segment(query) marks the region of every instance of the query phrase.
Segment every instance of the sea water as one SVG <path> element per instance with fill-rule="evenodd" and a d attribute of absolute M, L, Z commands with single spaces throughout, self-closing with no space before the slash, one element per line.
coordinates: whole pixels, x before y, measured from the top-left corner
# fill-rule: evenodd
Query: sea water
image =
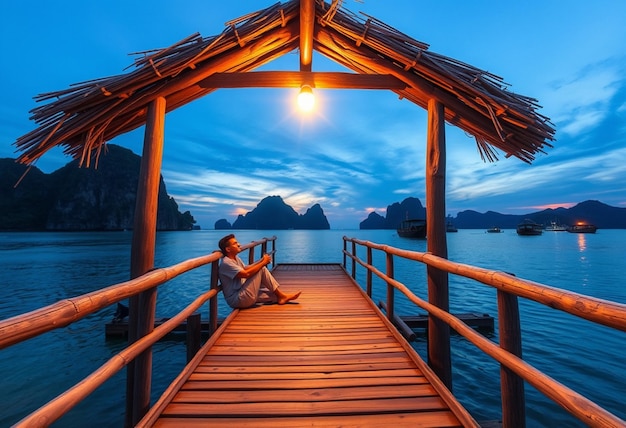
<path fill-rule="evenodd" d="M 514 274 L 521 278 L 603 299 L 626 303 L 626 289 L 622 277 L 626 262 L 626 230 L 600 230 L 595 234 L 572 234 L 565 232 L 544 232 L 542 236 L 520 237 L 511 229 L 499 234 L 489 234 L 482 230 L 461 230 L 457 233 L 448 233 L 448 258 L 453 261 Z M 0 233 L 0 319 L 4 319 L 129 279 L 131 232 L 107 232 L 103 233 Z M 626 334 L 582 320 L 536 303 L 520 299 L 524 359 L 556 380 L 596 402 L 621 418 L 626 419 Z M 10 425 L 69 388 L 125 347 L 125 340 L 105 338 L 103 326 L 113 318 L 115 307 L 110 307 L 73 324 L 0 351 L 0 426 Z M 426 251 L 426 241 L 401 238 L 392 230 L 262 231 L 236 231 L 239 242 L 245 243 L 276 235 L 276 262 L 281 263 L 342 263 L 343 236 L 415 251 Z M 499 365 L 461 337 L 453 334 L 451 340 L 453 372 L 453 392 L 478 421 L 500 419 Z M 59 427 L 103 426 L 123 426 L 126 370 L 122 370 L 56 423 Z M 155 260 L 156 267 L 163 267 L 212 252 L 224 230 L 158 233 Z M 157 317 L 171 317 L 208 286 L 210 267 L 203 267 L 158 287 Z M 450 274 L 450 305 L 452 313 L 475 312 L 497 316 L 496 292 L 488 286 Z M 185 364 L 185 345 L 183 336 L 160 341 L 154 348 L 152 400 L 156 400 Z M 585 426 L 526 383 L 527 427 Z M 420 297 L 426 299 L 425 268 L 420 264 L 395 258 L 395 277 Z M 395 312 L 400 315 L 424 313 L 396 292 Z M 373 293 L 376 301 L 385 300 L 385 284 L 375 276 Z M 419 333 L 413 346 L 426 360 L 426 336 Z M 374 251 L 374 262 L 380 270 L 385 270 L 385 256 Z M 365 277 L 364 269 L 357 265 L 357 279 L 363 286 Z M 229 310 L 220 300 L 220 316 L 225 316 Z M 494 333 L 484 333 L 497 343 L 497 327 Z"/>

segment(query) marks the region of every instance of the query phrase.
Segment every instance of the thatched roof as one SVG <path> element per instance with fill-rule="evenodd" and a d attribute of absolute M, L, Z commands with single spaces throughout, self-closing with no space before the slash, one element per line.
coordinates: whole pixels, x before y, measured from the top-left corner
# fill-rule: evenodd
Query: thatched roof
<path fill-rule="evenodd" d="M 63 146 L 66 153 L 88 165 L 100 152 L 106 142 L 145 124 L 148 105 L 158 97 L 165 97 L 168 112 L 206 95 L 218 88 L 264 86 L 297 87 L 306 82 L 317 88 L 386 88 L 424 108 L 432 97 L 444 104 L 446 121 L 474 136 L 483 158 L 491 161 L 497 159 L 495 148 L 529 163 L 553 141 L 554 129 L 547 118 L 536 112 L 539 107 L 535 99 L 510 92 L 501 78 L 485 71 L 428 50 L 428 45 L 417 41 L 370 16 L 356 15 L 341 6 L 341 1 L 291 0 L 228 22 L 224 31 L 217 36 L 205 37 L 195 34 L 168 48 L 141 53 L 135 61 L 133 70 L 127 73 L 76 84 L 65 90 L 38 95 L 36 101 L 51 101 L 30 111 L 38 128 L 18 139 L 15 144 L 20 151 L 19 162 L 30 164 L 54 146 Z M 300 72 L 251 72 L 256 68 L 296 49 L 300 49 Z M 311 73 L 311 50 L 319 52 L 356 73 Z"/>

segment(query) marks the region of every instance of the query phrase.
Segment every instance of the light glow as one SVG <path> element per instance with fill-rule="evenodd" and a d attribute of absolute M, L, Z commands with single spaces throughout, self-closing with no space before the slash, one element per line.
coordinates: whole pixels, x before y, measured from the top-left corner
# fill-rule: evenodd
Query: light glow
<path fill-rule="evenodd" d="M 313 94 L 311 86 L 307 85 L 302 85 L 301 89 L 297 99 L 298 105 L 301 111 L 306 112 L 310 112 L 313 108 L 315 104 L 315 98 Z"/>

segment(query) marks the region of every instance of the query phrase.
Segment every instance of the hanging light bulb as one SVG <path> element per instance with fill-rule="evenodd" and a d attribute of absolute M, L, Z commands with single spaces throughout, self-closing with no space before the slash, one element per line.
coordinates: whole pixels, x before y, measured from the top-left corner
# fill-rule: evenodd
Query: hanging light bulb
<path fill-rule="evenodd" d="M 310 112 L 313 108 L 315 103 L 315 99 L 310 85 L 302 85 L 297 101 L 300 109 L 305 112 Z"/>

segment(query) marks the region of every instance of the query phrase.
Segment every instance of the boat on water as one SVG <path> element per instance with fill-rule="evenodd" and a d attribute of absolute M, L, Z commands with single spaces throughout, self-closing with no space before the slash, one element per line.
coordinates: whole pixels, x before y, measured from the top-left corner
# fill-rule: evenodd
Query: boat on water
<path fill-rule="evenodd" d="M 499 227 L 495 227 L 495 226 L 488 229 L 487 229 L 486 233 L 501 233 L 503 232 Z"/>
<path fill-rule="evenodd" d="M 400 237 L 411 238 L 426 238 L 426 219 L 408 219 L 402 221 L 399 227 L 397 228 L 397 232 Z"/>
<path fill-rule="evenodd" d="M 543 232 L 543 227 L 540 225 L 529 219 L 525 219 L 517 225 L 517 235 L 528 236 L 541 235 Z"/>
<path fill-rule="evenodd" d="M 446 225 L 446 232 L 458 232 L 458 230 L 454 225 L 452 222 L 447 222 Z"/>
<path fill-rule="evenodd" d="M 582 222 L 579 222 L 567 228 L 567 231 L 571 233 L 595 233 L 597 229 L 595 225 Z"/>
<path fill-rule="evenodd" d="M 554 232 L 561 231 L 567 231 L 568 229 L 569 228 L 565 225 L 558 224 L 557 222 L 553 221 L 551 221 L 549 225 L 544 229 L 547 231 L 556 231 Z"/>

